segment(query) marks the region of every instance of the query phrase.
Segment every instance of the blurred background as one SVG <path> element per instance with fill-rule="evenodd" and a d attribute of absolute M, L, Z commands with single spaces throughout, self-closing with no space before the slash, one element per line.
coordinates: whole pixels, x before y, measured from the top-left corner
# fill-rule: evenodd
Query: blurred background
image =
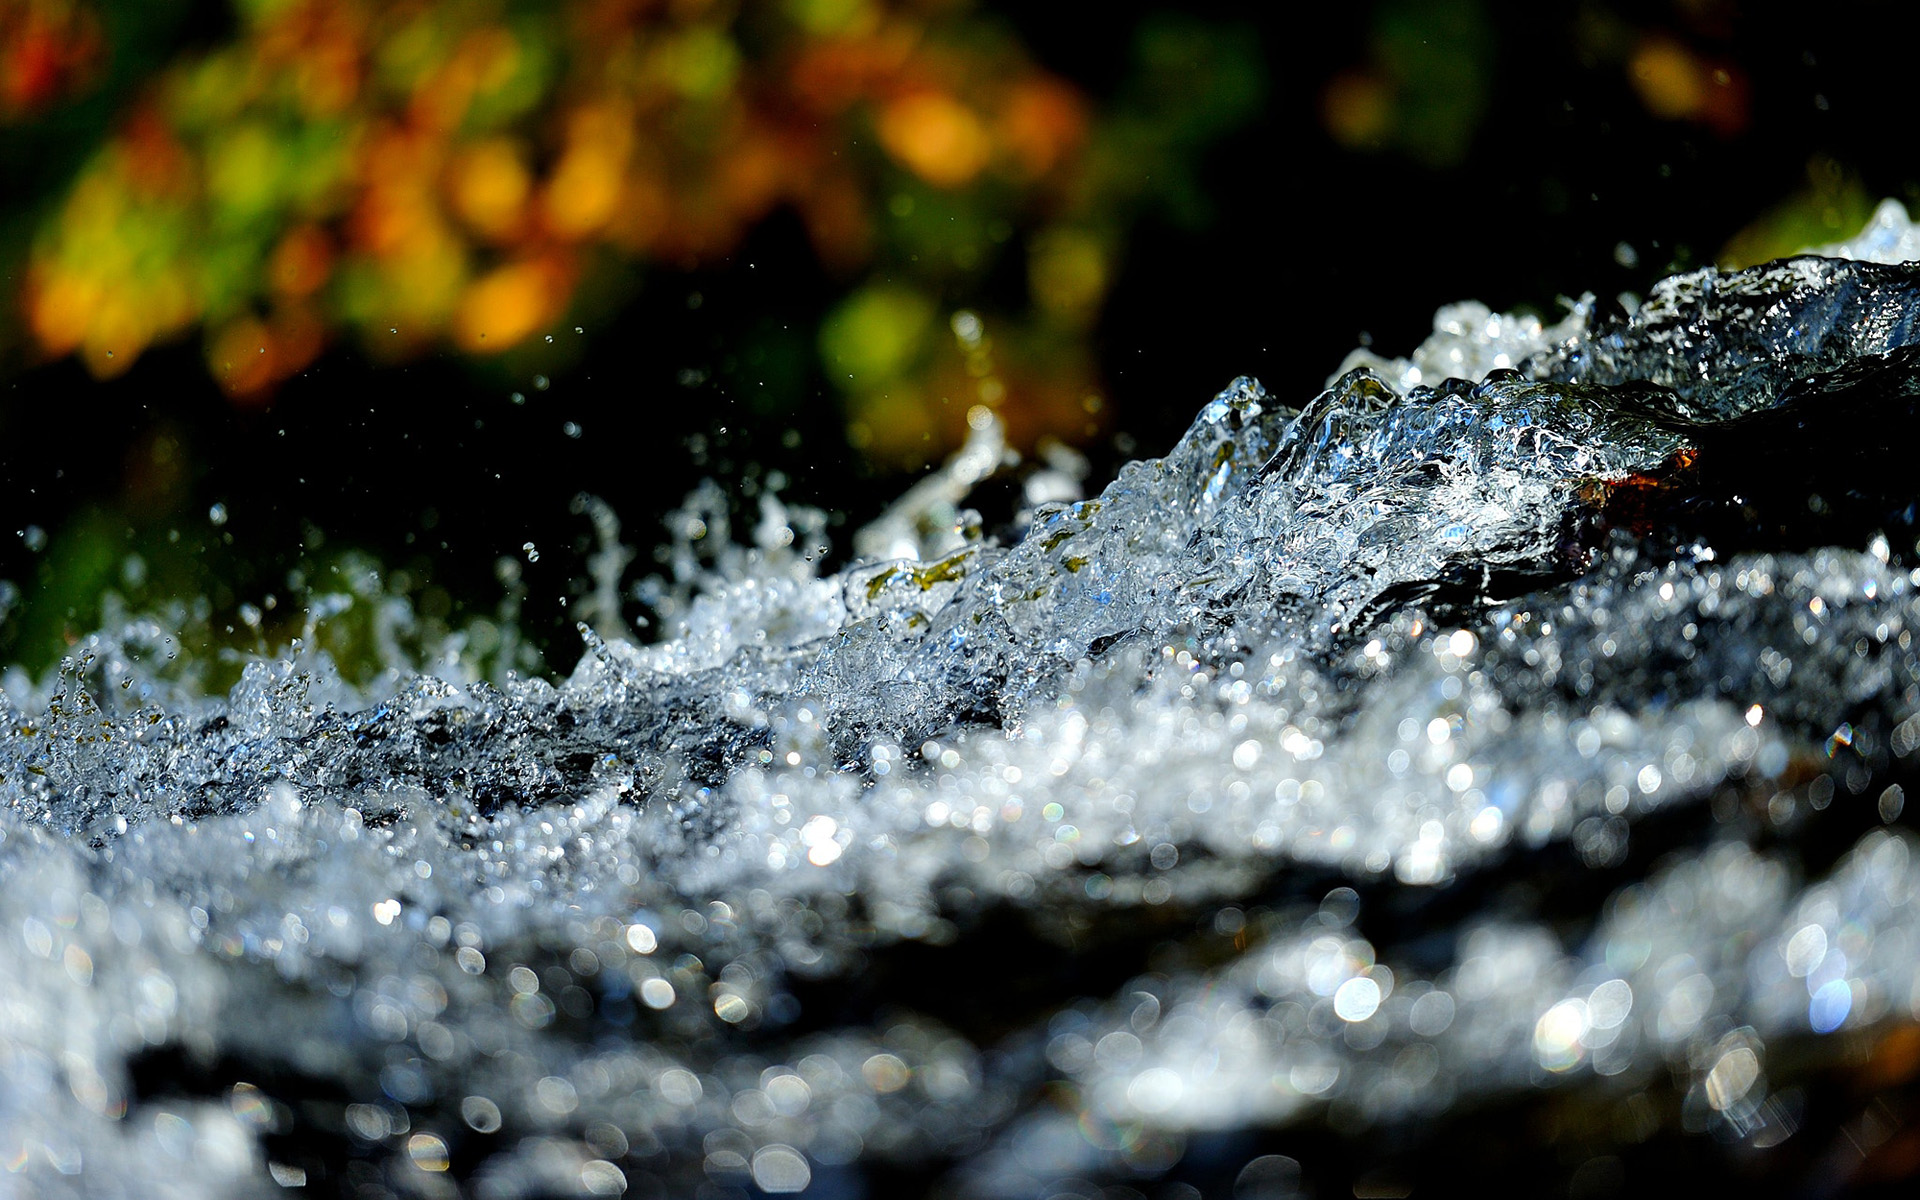
<path fill-rule="evenodd" d="M 1303 404 L 1356 343 L 1403 353 L 1425 334 L 1436 306 L 1465 297 L 1554 316 L 1564 295 L 1634 291 L 1679 266 L 1749 263 L 1854 232 L 1880 196 L 1920 199 L 1920 162 L 1910 150 L 1907 4 L 1401 0 L 1326 6 L 1304 21 L 1290 5 L 1122 0 L 1087 6 L 951 0 L 0 0 L 0 580 L 0 661 L 49 664 L 110 605 L 188 597 L 203 636 L 242 648 L 286 639 L 302 594 L 359 588 L 404 595 L 427 620 L 454 624 L 509 607 L 547 662 L 564 671 L 579 652 L 566 600 L 586 593 L 594 495 L 624 519 L 629 543 L 660 543 L 662 516 L 704 477 L 716 478 L 749 519 L 765 489 L 830 510 L 834 545 L 961 442 L 974 405 L 996 409 L 1022 452 L 1086 457 L 1096 485 L 1118 460 L 1163 451 L 1212 392 L 1243 372 Z"/>

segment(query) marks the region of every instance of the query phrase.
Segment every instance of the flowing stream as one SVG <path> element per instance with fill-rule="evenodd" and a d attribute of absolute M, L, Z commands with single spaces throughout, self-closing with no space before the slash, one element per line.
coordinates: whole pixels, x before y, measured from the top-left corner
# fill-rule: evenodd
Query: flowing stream
<path fill-rule="evenodd" d="M 0 1196 L 97 1198 L 698 1196 L 1277 1197 L 1448 1153 L 1435 1137 L 1533 1142 L 1575 1178 L 1695 1157 L 1754 1165 L 1782 1189 L 1818 1162 L 1845 1181 L 1883 1169 L 1859 1101 L 1920 1071 L 1920 864 L 1905 801 L 1920 744 L 1920 266 L 1920 236 L 1893 205 L 1852 243 L 1742 272 L 1668 278 L 1639 303 L 1581 301 L 1555 326 L 1458 304 L 1407 360 L 1354 354 L 1318 397 L 1280 398 L 1241 378 L 1204 406 L 1180 442 L 1079 501 L 1061 472 L 1017 467 L 984 411 L 966 451 L 857 536 L 852 566 L 821 574 L 818 515 L 768 499 L 750 539 L 735 542 L 715 488 L 675 515 L 671 572 L 651 593 L 670 626 L 642 644 L 620 626 L 620 557 L 612 557 L 580 664 L 557 685 L 485 666 L 466 633 L 424 639 L 403 602 L 370 589 L 313 604 L 306 635 L 218 690 L 163 615 L 117 617 L 41 680 L 14 669 L 0 692 Z M 352 609 L 376 632 L 385 669 L 355 685 L 319 647 Z M 992 475 L 1020 477 L 1033 501 L 1008 533 L 984 531 L 966 496 Z"/>

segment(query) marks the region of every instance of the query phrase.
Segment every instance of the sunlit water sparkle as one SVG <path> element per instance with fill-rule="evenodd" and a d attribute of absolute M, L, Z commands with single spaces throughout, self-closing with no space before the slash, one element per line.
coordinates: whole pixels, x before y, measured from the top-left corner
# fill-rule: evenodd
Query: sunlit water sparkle
<path fill-rule="evenodd" d="M 305 1186 L 315 1194 L 435 1196 L 858 1194 L 876 1163 L 967 1197 L 1029 1196 L 1241 1168 L 1189 1156 L 1200 1134 L 1320 1122 L 1349 1133 L 1546 1087 L 1621 1098 L 1670 1080 L 1683 1129 L 1771 1148 L 1802 1119 L 1775 1077 L 1778 1046 L 1809 1071 L 1839 1038 L 1911 1029 L 1920 1014 L 1920 878 L 1900 780 L 1920 742 L 1920 569 L 1884 536 L 1772 553 L 1663 543 L 1623 506 L 1637 479 L 1685 480 L 1704 430 L 1748 413 L 1919 340 L 1920 276 L 1804 258 L 1739 277 L 1702 273 L 1658 286 L 1632 318 L 1584 301 L 1557 325 L 1454 305 L 1407 360 L 1357 355 L 1300 410 L 1236 380 L 1164 458 L 1129 464 L 1097 498 L 1034 507 L 1018 541 L 983 536 L 962 511 L 969 488 L 1010 461 L 991 418 L 955 462 L 855 539 L 856 563 L 822 576 L 818 516 L 768 500 L 751 543 L 734 544 L 712 488 L 677 515 L 668 637 L 643 645 L 620 632 L 616 565 L 581 662 L 562 683 L 482 676 L 457 638 L 409 652 L 405 604 L 374 596 L 387 670 L 354 687 L 307 638 L 211 695 L 159 620 L 130 618 L 88 638 L 47 678 L 5 677 L 0 745 L 0 1196 L 252 1197 Z M 1837 256 L 1900 261 L 1920 242 L 1891 208 Z M 1603 901 L 1575 919 L 1528 905 L 1565 871 L 1603 881 Z M 1849 829 L 1837 859 L 1810 863 L 1796 841 L 1812 827 Z"/>

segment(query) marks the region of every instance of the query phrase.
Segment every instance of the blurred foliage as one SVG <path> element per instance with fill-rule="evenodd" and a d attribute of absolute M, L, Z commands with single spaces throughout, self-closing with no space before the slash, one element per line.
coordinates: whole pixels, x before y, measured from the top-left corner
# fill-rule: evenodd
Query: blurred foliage
<path fill-rule="evenodd" d="M 97 621 L 102 595 L 207 597 L 209 630 L 251 644 L 239 608 L 295 596 L 289 573 L 326 580 L 358 549 L 417 582 L 422 612 L 491 621 L 495 562 L 531 540 L 549 551 L 526 569 L 530 635 L 544 647 L 571 637 L 580 528 L 566 497 L 590 487 L 642 522 L 709 474 L 755 504 L 753 472 L 780 467 L 809 498 L 850 513 L 898 489 L 873 477 L 920 467 L 958 444 L 975 405 L 997 409 L 1023 448 L 1053 437 L 1084 446 L 1098 471 L 1179 434 L 1196 388 L 1246 370 L 1299 397 L 1356 334 L 1403 350 L 1453 298 L 1549 308 L 1557 288 L 1634 291 L 1675 266 L 1748 263 L 1849 234 L 1879 195 L 1920 196 L 1903 154 L 1902 39 L 1878 5 L 1872 39 L 1845 8 L 1776 14 L 1725 0 L 1374 0 L 1330 12 L 1310 54 L 1299 16 L 1282 7 L 1138 0 L 1100 12 L 959 0 L 0 0 L 0 479 L 8 509 L 0 572 L 23 586 L 0 602 L 0 655 L 44 665 Z"/>
<path fill-rule="evenodd" d="M 1746 267 L 1851 237 L 1865 226 L 1880 198 L 1871 192 L 1860 177 L 1829 157 L 1817 156 L 1807 165 L 1805 186 L 1761 214 L 1732 237 L 1719 254 L 1720 265 L 1733 268 Z"/>
<path fill-rule="evenodd" d="M 1037 66 L 1000 22 L 954 0 L 580 0 L 565 4 L 511 0 L 236 0 L 232 37 L 211 50 L 184 52 L 150 79 L 39 224 L 28 248 L 21 311 L 39 356 L 76 355 L 97 379 L 122 374 L 148 347 L 199 330 L 210 374 L 239 403 L 260 403 L 346 333 L 384 362 L 450 347 L 470 357 L 506 354 L 562 324 L 605 317 L 623 289 L 581 286 L 611 265 L 695 268 L 732 256 L 755 225 L 783 207 L 800 215 L 819 260 L 846 282 L 846 299 L 820 325 L 821 366 L 843 394 L 850 438 L 879 462 L 913 466 L 956 444 L 974 402 L 1002 409 L 1017 439 L 1083 438 L 1098 427 L 1099 385 L 1088 341 L 1132 221 L 1150 209 L 1193 222 L 1206 212 L 1195 163 L 1210 141 L 1258 110 L 1262 77 L 1258 54 L 1233 29 L 1166 18 L 1143 24 L 1130 86 L 1099 114 L 1077 87 Z M 0 120 L 34 120 L 99 73 L 104 35 L 140 4 L 104 0 L 8 0 L 0 53 L 32 65 L 10 83 Z M 993 371 L 941 333 L 940 314 L 965 304 L 981 309 L 996 338 Z M 1008 265 L 1025 270 L 1025 288 L 988 290 Z"/>
<path fill-rule="evenodd" d="M 1492 5 L 1488 0 L 1385 0 L 1373 8 L 1364 60 L 1333 75 L 1321 92 L 1322 121 L 1329 134 L 1345 146 L 1364 151 L 1394 150 L 1429 166 L 1447 167 L 1464 161 L 1483 125 L 1499 71 Z M 1742 65 L 1710 48 L 1729 36 L 1733 6 L 1713 0 L 1681 0 L 1654 21 L 1630 19 L 1619 6 L 1585 3 L 1577 9 L 1574 53 L 1584 63 L 1617 70 L 1647 113 L 1659 119 L 1697 124 L 1724 138 L 1743 133 L 1751 119 L 1750 85 Z"/>
<path fill-rule="evenodd" d="M 1362 60 L 1335 72 L 1320 91 L 1321 125 L 1337 143 L 1360 153 L 1392 152 L 1436 168 L 1465 163 L 1483 126 L 1499 74 L 1493 0 L 1382 0 L 1370 13 Z M 1693 128 L 1721 142 L 1745 136 L 1755 122 L 1753 73 L 1734 50 L 1741 12 L 1731 0 L 1674 0 L 1664 9 L 1585 2 L 1572 20 L 1574 61 L 1583 68 L 1616 73 L 1641 111 L 1655 121 Z M 1850 236 L 1866 222 L 1878 198 L 1858 174 L 1826 154 L 1814 153 L 1805 164 L 1805 185 L 1752 215 L 1712 258 L 1724 267 L 1746 267 Z M 1693 265 L 1690 254 L 1678 253 L 1665 262 L 1670 269 Z M 1622 262 L 1638 265 L 1639 252 L 1622 245 Z M 1828 101 L 1816 93 L 1813 105 L 1824 113 Z M 1809 50 L 1801 56 L 1809 70 L 1816 62 Z"/>
<path fill-rule="evenodd" d="M 1487 104 L 1493 75 L 1493 42 L 1484 5 L 1477 0 L 1392 0 L 1379 6 L 1373 17 L 1366 61 L 1332 78 L 1323 93 L 1323 116 L 1330 134 L 1354 148 L 1399 150 L 1429 164 L 1448 165 L 1464 158 Z"/>
<path fill-rule="evenodd" d="M 99 18 L 93 7 L 78 0 L 12 0 L 0 6 L 0 120 L 17 120 L 32 116 L 90 86 L 101 69 L 105 46 Z"/>

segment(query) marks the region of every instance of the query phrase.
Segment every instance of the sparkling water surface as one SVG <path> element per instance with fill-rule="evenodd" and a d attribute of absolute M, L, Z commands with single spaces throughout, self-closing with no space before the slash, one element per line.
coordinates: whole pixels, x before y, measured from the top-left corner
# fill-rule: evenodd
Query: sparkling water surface
<path fill-rule="evenodd" d="M 1556 324 L 1456 304 L 1408 359 L 1357 354 L 1299 408 L 1241 378 L 1203 407 L 1180 443 L 1080 500 L 1067 473 L 1019 466 L 984 410 L 963 453 L 854 538 L 852 566 L 820 572 L 821 515 L 771 499 L 740 541 L 711 486 L 673 517 L 672 576 L 646 586 L 670 627 L 641 643 L 621 624 L 619 548 L 599 563 L 581 662 L 557 685 L 488 666 L 470 631 L 431 638 L 374 583 L 313 604 L 305 635 L 221 690 L 175 638 L 184 613 L 117 617 L 44 678 L 8 672 L 0 699 L 0 1197 L 473 1196 L 1287 1196 L 1348 1162 L 1452 1128 L 1553 1141 L 1510 1115 L 1558 1105 L 1569 1171 L 1670 1137 L 1710 1155 L 1799 1169 L 1851 1133 L 1841 1181 L 1881 1170 L 1856 1097 L 1920 1070 L 1920 869 L 1904 803 L 1920 732 L 1920 476 L 1911 471 L 1920 350 L 1920 236 L 1892 204 L 1854 242 L 1744 272 L 1679 275 L 1625 302 L 1581 300 Z M 1020 470 L 1033 505 L 1001 536 L 965 507 L 976 482 Z M 327 624 L 360 615 L 385 669 L 350 683 L 322 648 Z"/>

